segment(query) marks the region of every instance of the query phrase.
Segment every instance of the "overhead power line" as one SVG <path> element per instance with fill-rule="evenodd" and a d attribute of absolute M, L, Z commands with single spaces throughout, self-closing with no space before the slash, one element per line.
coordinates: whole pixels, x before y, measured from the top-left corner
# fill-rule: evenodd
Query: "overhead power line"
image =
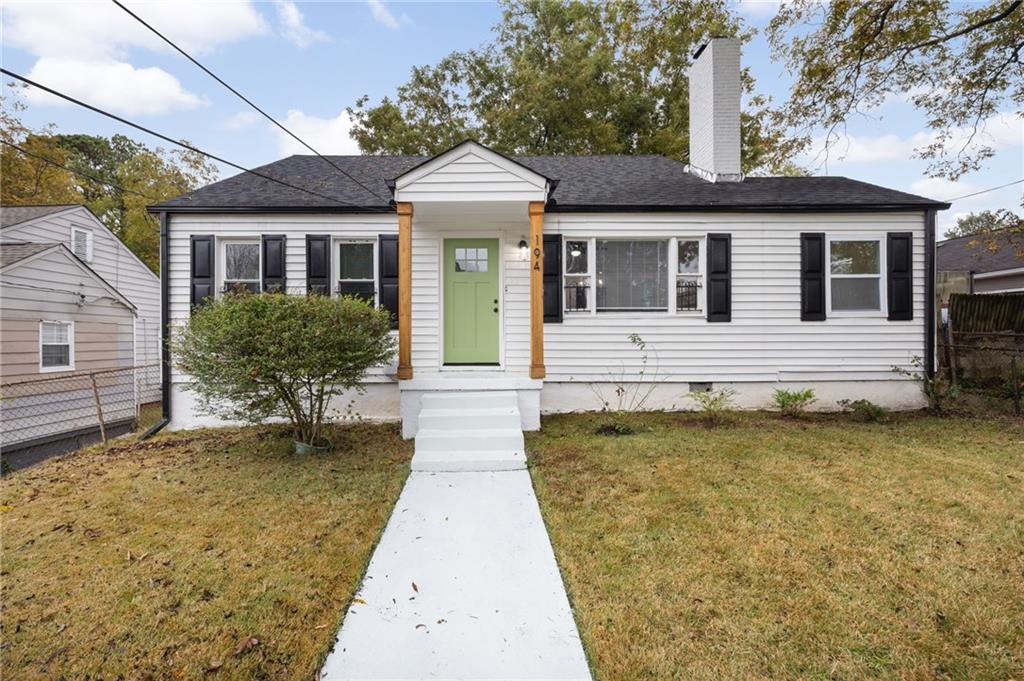
<path fill-rule="evenodd" d="M 947 202 L 951 202 L 991 192 L 1024 182 L 1024 177 L 1015 181 L 1002 185 L 972 193 L 944 200 Z"/>
<path fill-rule="evenodd" d="M 368 187 L 321 153 L 230 85 L 155 28 L 129 9 L 118 0 L 112 0 L 112 2 L 157 36 L 216 81 L 272 123 L 343 175 L 373 196 L 387 203 L 389 200 L 383 197 Z"/>
<path fill-rule="evenodd" d="M 102 184 L 115 189 L 124 193 L 131 193 L 153 202 L 158 202 L 159 200 L 138 191 L 126 188 L 84 172 L 67 167 L 67 166 L 38 154 L 29 151 L 16 144 L 0 139 L 0 143 L 8 146 L 27 156 L 37 159 L 55 167 L 60 168 L 75 175 L 83 177 L 97 183 Z"/>
<path fill-rule="evenodd" d="M 17 79 L 29 85 L 60 98 L 129 126 L 170 143 L 237 169 L 289 188 L 309 194 L 332 202 L 353 205 L 348 201 L 344 201 L 285 181 L 249 168 L 202 150 L 188 143 L 182 142 L 87 103 L 36 82 L 26 77 L 4 68 L 0 68 L 0 73 Z"/>

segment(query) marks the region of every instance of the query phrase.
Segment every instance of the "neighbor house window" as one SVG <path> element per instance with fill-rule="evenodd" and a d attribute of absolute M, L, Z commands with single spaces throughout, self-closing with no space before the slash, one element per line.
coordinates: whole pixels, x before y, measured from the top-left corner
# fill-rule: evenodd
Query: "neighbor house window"
<path fill-rule="evenodd" d="M 881 274 L 882 242 L 878 239 L 833 239 L 829 241 L 830 309 L 838 312 L 882 311 L 882 278 Z"/>
<path fill-rule="evenodd" d="M 93 234 L 90 230 L 74 227 L 71 229 L 71 245 L 73 253 L 80 259 L 86 262 L 91 262 L 93 257 Z"/>
<path fill-rule="evenodd" d="M 73 346 L 74 334 L 72 321 L 40 321 L 40 370 L 45 371 L 53 371 L 70 370 L 74 368 Z"/>
<path fill-rule="evenodd" d="M 355 296 L 363 299 L 372 304 L 375 304 L 376 289 L 374 256 L 375 252 L 375 243 L 371 241 L 343 241 L 336 243 L 337 261 L 336 269 L 338 277 L 336 290 L 338 294 Z"/>
<path fill-rule="evenodd" d="M 578 312 L 590 310 L 591 272 L 589 240 L 565 240 L 564 245 L 564 308 L 566 312 Z"/>
<path fill-rule="evenodd" d="M 596 240 L 596 308 L 598 312 L 633 311 L 666 311 L 668 307 L 668 240 Z"/>
<path fill-rule="evenodd" d="M 677 263 L 675 278 L 676 311 L 697 311 L 701 309 L 703 275 L 702 270 L 701 241 L 697 239 L 685 239 L 681 238 L 676 241 Z"/>
<path fill-rule="evenodd" d="M 245 289 L 257 294 L 261 289 L 261 252 L 260 240 L 242 241 L 231 240 L 223 242 L 223 282 L 222 291 L 226 292 Z"/>

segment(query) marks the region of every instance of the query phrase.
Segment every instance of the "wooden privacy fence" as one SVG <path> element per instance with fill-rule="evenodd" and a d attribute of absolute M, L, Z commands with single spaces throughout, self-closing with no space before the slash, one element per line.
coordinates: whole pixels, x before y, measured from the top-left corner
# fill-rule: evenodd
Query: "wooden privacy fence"
<path fill-rule="evenodd" d="M 1024 334 L 1024 294 L 951 294 L 949 306 L 950 319 L 955 323 L 956 332 L 978 333 L 1009 332 Z"/>
<path fill-rule="evenodd" d="M 942 328 L 940 360 L 947 371 L 951 384 L 960 390 L 987 394 L 1012 400 L 1015 412 L 1021 414 L 1022 380 L 1024 376 L 1024 294 L 954 294 L 950 297 L 949 320 Z"/>

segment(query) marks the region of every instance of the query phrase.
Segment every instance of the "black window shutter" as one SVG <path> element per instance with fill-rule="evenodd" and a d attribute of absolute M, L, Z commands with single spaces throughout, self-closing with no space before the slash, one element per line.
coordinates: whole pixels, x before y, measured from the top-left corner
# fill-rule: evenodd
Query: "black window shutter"
<path fill-rule="evenodd" d="M 562 312 L 562 238 L 560 234 L 544 234 L 543 239 L 543 295 L 544 323 L 561 323 L 563 319 Z"/>
<path fill-rule="evenodd" d="M 306 267 L 307 293 L 330 295 L 330 237 L 326 235 L 306 235 Z"/>
<path fill-rule="evenodd" d="M 801 253 L 801 321 L 822 321 L 826 320 L 825 289 L 825 233 L 800 233 Z"/>
<path fill-rule="evenodd" d="M 913 270 L 912 233 L 889 233 L 887 238 L 888 282 L 888 320 L 913 320 Z"/>
<path fill-rule="evenodd" d="M 262 235 L 262 291 L 267 292 L 286 292 L 286 272 L 285 257 L 286 239 L 285 235 Z"/>
<path fill-rule="evenodd" d="M 392 321 L 392 328 L 397 329 L 398 311 L 398 235 L 394 234 L 379 235 L 378 274 L 379 296 L 379 305 L 390 312 Z"/>
<path fill-rule="evenodd" d="M 190 264 L 190 275 L 191 279 L 190 294 L 191 305 L 194 308 L 213 298 L 215 294 L 214 289 L 214 237 L 210 235 L 193 235 L 191 239 Z"/>
<path fill-rule="evenodd" d="M 707 234 L 707 321 L 712 322 L 731 322 L 731 234 Z"/>

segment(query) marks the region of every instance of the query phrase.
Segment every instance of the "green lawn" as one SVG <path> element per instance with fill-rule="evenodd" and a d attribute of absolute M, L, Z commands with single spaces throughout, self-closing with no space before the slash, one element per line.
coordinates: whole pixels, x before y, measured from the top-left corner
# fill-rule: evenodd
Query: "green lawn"
<path fill-rule="evenodd" d="M 889 424 L 856 423 L 839 416 L 816 416 L 800 423 L 768 414 L 741 414 L 733 425 L 711 430 L 699 424 L 693 414 L 652 414 L 634 419 L 642 426 L 636 435 L 617 437 L 594 435 L 604 416 L 570 415 L 545 418 L 542 431 L 527 437 L 535 486 L 591 662 L 599 679 L 801 678 L 1024 679 L 1024 426 L 1021 421 L 959 420 L 905 414 Z"/>
<path fill-rule="evenodd" d="M 304 458 L 290 454 L 291 441 L 283 430 L 267 428 L 201 431 L 161 436 L 141 444 L 123 440 L 5 476 L 0 494 L 3 561 L 0 588 L 0 662 L 3 678 L 167 678 L 312 679 L 332 643 L 337 627 L 407 475 L 411 446 L 393 425 L 358 425 L 332 433 L 337 452 Z"/>

